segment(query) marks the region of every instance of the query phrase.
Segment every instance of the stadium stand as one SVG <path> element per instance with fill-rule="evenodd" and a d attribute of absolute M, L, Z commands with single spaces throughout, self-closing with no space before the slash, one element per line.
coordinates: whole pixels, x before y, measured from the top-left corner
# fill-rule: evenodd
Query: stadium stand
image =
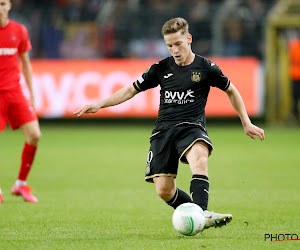
<path fill-rule="evenodd" d="M 269 10 L 278 0 L 195 0 L 188 1 L 182 0 L 110 0 L 58 0 L 54 1 L 46 0 L 13 0 L 14 7 L 10 17 L 25 24 L 29 30 L 34 49 L 32 53 L 32 58 L 120 58 L 124 57 L 141 58 L 159 58 L 167 55 L 161 35 L 158 31 L 164 22 L 172 17 L 181 16 L 190 21 L 190 29 L 194 39 L 194 51 L 204 56 L 254 56 L 259 59 L 263 59 L 264 43 L 264 29 L 266 17 Z M 83 53 L 70 53 L 69 47 L 71 43 Z M 79 29 L 74 33 L 74 24 Z"/>

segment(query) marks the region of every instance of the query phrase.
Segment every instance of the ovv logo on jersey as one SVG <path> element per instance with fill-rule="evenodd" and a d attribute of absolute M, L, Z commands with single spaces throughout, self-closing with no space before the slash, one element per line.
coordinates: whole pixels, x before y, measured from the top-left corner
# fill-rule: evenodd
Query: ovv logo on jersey
<path fill-rule="evenodd" d="M 199 72 L 192 72 L 191 80 L 194 82 L 199 82 L 201 78 L 201 73 Z"/>
<path fill-rule="evenodd" d="M 165 103 L 170 103 L 183 104 L 190 103 L 194 102 L 194 99 L 192 98 L 196 97 L 193 95 L 194 91 L 193 92 L 190 88 L 189 90 L 181 92 L 177 91 L 165 91 L 165 100 L 164 98 Z"/>

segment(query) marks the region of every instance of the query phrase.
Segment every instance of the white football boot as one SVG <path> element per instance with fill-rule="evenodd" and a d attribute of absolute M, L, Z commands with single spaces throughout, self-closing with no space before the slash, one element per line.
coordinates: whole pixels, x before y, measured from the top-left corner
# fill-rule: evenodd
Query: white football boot
<path fill-rule="evenodd" d="M 232 215 L 230 214 L 224 214 L 216 213 L 212 211 L 205 210 L 204 212 L 205 216 L 205 224 L 204 229 L 207 229 L 211 227 L 221 227 L 228 224 L 232 219 Z"/>

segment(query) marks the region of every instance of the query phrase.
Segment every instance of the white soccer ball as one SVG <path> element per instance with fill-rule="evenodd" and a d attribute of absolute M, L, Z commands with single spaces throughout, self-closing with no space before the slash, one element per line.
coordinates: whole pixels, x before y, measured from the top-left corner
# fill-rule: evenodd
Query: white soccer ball
<path fill-rule="evenodd" d="M 201 207 L 196 204 L 192 203 L 184 203 L 177 207 L 174 212 L 172 218 L 172 223 L 175 229 L 180 233 L 187 236 L 192 236 L 197 234 L 201 232 L 203 229 L 205 225 L 205 216 L 203 211 Z"/>

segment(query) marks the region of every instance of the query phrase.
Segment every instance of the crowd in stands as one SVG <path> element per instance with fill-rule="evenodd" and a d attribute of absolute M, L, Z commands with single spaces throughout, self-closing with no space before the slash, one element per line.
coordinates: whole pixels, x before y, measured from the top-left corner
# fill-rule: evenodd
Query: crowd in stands
<path fill-rule="evenodd" d="M 31 54 L 33 58 L 154 58 L 162 58 L 169 55 L 161 35 L 161 28 L 165 21 L 173 17 L 183 17 L 189 22 L 190 31 L 193 36 L 193 52 L 205 56 L 254 56 L 262 60 L 264 53 L 264 33 L 265 23 L 268 12 L 278 0 L 148 0 L 12 0 L 13 7 L 10 13 L 10 18 L 22 23 L 28 28 L 33 46 Z"/>

